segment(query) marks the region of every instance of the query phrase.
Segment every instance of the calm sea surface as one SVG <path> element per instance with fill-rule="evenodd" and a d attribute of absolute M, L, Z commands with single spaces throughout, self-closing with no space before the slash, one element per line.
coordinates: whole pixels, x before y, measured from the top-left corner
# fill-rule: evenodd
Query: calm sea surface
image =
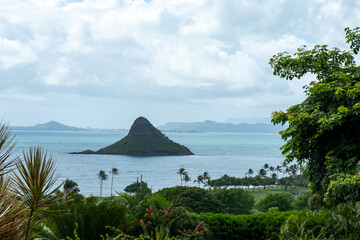
<path fill-rule="evenodd" d="M 278 134 L 258 133 L 251 134 L 233 133 L 165 133 L 169 138 L 188 147 L 196 155 L 190 156 L 137 157 L 114 155 L 73 155 L 67 153 L 87 150 L 85 149 L 97 150 L 123 138 L 128 132 L 82 132 L 38 131 L 15 131 L 17 144 L 17 154 L 21 155 L 22 151 L 34 146 L 41 146 L 54 156 L 58 164 L 57 168 L 61 175 L 59 182 L 68 178 L 78 183 L 81 193 L 87 196 L 99 194 L 100 183 L 97 174 L 101 170 L 108 172 L 113 168 L 118 168 L 120 174 L 114 177 L 114 191 L 120 192 L 128 185 L 134 182 L 142 175 L 144 181 L 155 191 L 162 188 L 180 185 L 180 179 L 177 172 L 181 167 L 185 168 L 192 180 L 189 185 L 197 186 L 193 181 L 206 170 L 213 179 L 218 178 L 225 174 L 242 178 L 251 167 L 255 172 L 263 165 L 267 163 L 271 166 L 282 164 L 283 158 L 279 149 L 283 142 Z M 109 178 L 104 182 L 103 195 L 110 196 L 111 174 L 109 173 Z"/>

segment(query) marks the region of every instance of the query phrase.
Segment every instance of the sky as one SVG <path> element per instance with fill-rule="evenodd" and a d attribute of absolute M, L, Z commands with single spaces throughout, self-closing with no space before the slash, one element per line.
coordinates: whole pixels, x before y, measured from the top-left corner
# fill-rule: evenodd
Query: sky
<path fill-rule="evenodd" d="M 0 117 L 11 125 L 29 126 L 54 120 L 70 126 L 101 128 L 129 128 L 134 120 L 140 116 L 146 117 L 155 125 L 161 125 L 167 122 L 186 122 L 210 120 L 221 122 L 239 118 L 243 121 L 269 121 L 272 111 L 284 110 L 306 98 L 301 87 L 314 77 L 308 76 L 301 80 L 287 81 L 274 76 L 268 63 L 270 58 L 277 53 L 285 51 L 293 53 L 303 44 L 309 48 L 319 43 L 348 50 L 345 40 L 344 27 L 354 28 L 360 25 L 360 1 L 348 0 L 145 0 L 0 0 Z"/>

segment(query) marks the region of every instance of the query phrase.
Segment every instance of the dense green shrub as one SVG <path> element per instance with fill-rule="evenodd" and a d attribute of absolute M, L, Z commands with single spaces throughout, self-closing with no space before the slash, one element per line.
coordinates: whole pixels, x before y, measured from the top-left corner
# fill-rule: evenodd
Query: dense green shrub
<path fill-rule="evenodd" d="M 311 196 L 312 196 L 312 192 L 310 191 L 306 191 L 304 194 L 300 195 L 295 199 L 294 204 L 295 209 L 299 210 L 303 210 L 308 209 L 308 201 Z"/>
<path fill-rule="evenodd" d="M 128 193 L 132 193 L 130 194 L 136 193 L 139 189 L 144 188 L 148 188 L 148 186 L 146 182 L 142 181 L 140 182 L 135 182 L 125 187 L 124 191 Z"/>
<path fill-rule="evenodd" d="M 249 214 L 252 210 L 255 203 L 254 196 L 249 193 L 250 192 L 245 191 L 242 189 L 236 189 L 232 188 L 234 189 L 218 189 L 211 191 L 211 194 L 215 196 L 224 206 L 222 210 L 223 213 L 238 214 Z"/>
<path fill-rule="evenodd" d="M 352 240 L 359 239 L 360 233 L 360 219 L 357 212 L 359 210 L 353 205 L 340 205 L 334 209 L 330 209 L 318 211 L 304 211 L 290 216 L 286 222 L 281 228 L 281 239 L 333 239 Z"/>
<path fill-rule="evenodd" d="M 63 215 L 55 215 L 48 217 L 47 222 L 50 227 L 56 234 L 58 236 L 64 239 L 68 236 L 70 237 L 74 237 L 73 233 L 75 228 L 75 223 L 78 223 L 78 234 L 81 239 L 94 240 L 99 239 L 100 235 L 109 232 L 104 226 L 114 226 L 123 229 L 126 222 L 127 209 L 126 204 L 122 201 L 116 200 L 112 198 L 104 200 L 99 203 L 95 197 L 86 198 L 80 195 L 79 195 L 71 201 L 51 210 L 61 210 Z"/>
<path fill-rule="evenodd" d="M 171 202 L 176 206 L 180 207 L 184 207 L 191 212 L 199 213 L 204 212 L 212 212 L 219 213 L 223 209 L 224 205 L 212 195 L 209 191 L 196 187 L 175 186 L 177 187 L 165 188 L 155 193 L 156 194 L 164 197 Z"/>
<path fill-rule="evenodd" d="M 297 214 L 297 211 L 283 212 L 278 212 L 274 212 L 262 213 L 257 213 L 249 215 L 236 215 L 224 214 L 206 213 L 202 213 L 198 215 L 200 219 L 204 221 L 213 235 L 213 240 L 230 240 L 239 239 L 243 240 L 266 239 L 279 239 L 280 228 L 291 214 Z"/>
<path fill-rule="evenodd" d="M 311 210 L 318 210 L 322 209 L 325 204 L 323 201 L 323 197 L 322 195 L 318 193 L 315 193 L 309 197 L 308 202 L 308 209 Z"/>
<path fill-rule="evenodd" d="M 293 203 L 294 201 L 294 197 L 289 193 L 274 193 L 268 195 L 257 203 L 255 207 L 260 211 L 263 212 L 267 212 L 269 208 L 276 207 L 278 207 L 279 211 L 288 211 L 294 209 Z"/>
<path fill-rule="evenodd" d="M 354 175 L 347 174 L 344 176 L 337 176 L 335 180 L 330 180 L 330 185 L 329 185 L 326 193 L 325 196 L 326 203 L 330 205 L 335 206 L 342 203 L 355 203 L 359 201 L 360 201 L 360 177 L 359 173 L 355 173 Z"/>

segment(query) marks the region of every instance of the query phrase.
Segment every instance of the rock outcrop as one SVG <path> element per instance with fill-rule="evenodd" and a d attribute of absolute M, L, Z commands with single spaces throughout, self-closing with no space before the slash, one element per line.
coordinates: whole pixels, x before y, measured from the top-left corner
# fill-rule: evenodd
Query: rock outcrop
<path fill-rule="evenodd" d="M 188 148 L 184 146 L 174 142 L 167 137 L 152 125 L 147 119 L 143 117 L 138 117 L 134 122 L 129 131 L 128 135 L 119 141 L 113 144 L 96 151 L 87 150 L 82 152 L 72 153 L 75 154 L 102 154 L 125 155 L 148 156 L 169 156 L 190 155 L 194 155 Z"/>

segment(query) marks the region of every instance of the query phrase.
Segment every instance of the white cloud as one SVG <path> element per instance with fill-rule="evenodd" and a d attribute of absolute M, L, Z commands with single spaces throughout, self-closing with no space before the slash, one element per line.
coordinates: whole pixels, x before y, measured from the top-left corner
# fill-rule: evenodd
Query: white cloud
<path fill-rule="evenodd" d="M 183 110 L 182 115 L 199 119 L 207 115 L 206 119 L 239 117 L 240 114 L 258 116 L 267 111 L 277 110 L 294 98 L 296 102 L 303 96 L 301 86 L 309 80 L 288 82 L 273 76 L 268 61 L 271 56 L 282 51 L 294 52 L 301 45 L 327 44 L 345 49 L 343 28 L 356 27 L 360 18 L 360 3 L 354 1 L 292 0 L 255 1 L 243 0 L 152 0 L 148 2 L 141 0 L 36 0 L 28 1 L 14 0 L 10 1 L 0 0 L 0 77 L 8 80 L 3 86 L 7 89 L 21 89 L 19 96 L 32 96 L 36 93 L 43 97 L 50 92 L 58 96 L 70 92 L 75 95 L 74 101 L 85 102 L 90 97 L 99 98 L 116 109 L 114 101 L 120 99 L 131 106 L 126 111 L 140 112 L 141 106 L 145 101 L 151 113 L 150 105 L 156 107 L 165 102 L 168 110 L 173 106 Z M 91 108 L 102 108 L 93 101 L 93 105 L 85 108 L 84 116 L 91 114 Z M 46 99 L 49 106 L 59 104 L 58 99 Z M 18 106 L 24 105 L 18 97 Z M 4 97 L 0 103 L 4 105 Z M 192 111 L 191 106 L 197 111 Z"/>
<path fill-rule="evenodd" d="M 61 57 L 54 62 L 50 62 L 42 66 L 40 71 L 39 74 L 41 81 L 46 85 L 56 86 L 67 85 L 74 85 L 77 83 L 73 79 L 69 79 L 70 65 L 65 57 Z"/>
<path fill-rule="evenodd" d="M 0 37 L 0 67 L 6 69 L 13 67 L 19 64 L 31 63 L 37 59 L 36 54 L 27 46 L 23 44 L 18 40 L 12 40 Z"/>

